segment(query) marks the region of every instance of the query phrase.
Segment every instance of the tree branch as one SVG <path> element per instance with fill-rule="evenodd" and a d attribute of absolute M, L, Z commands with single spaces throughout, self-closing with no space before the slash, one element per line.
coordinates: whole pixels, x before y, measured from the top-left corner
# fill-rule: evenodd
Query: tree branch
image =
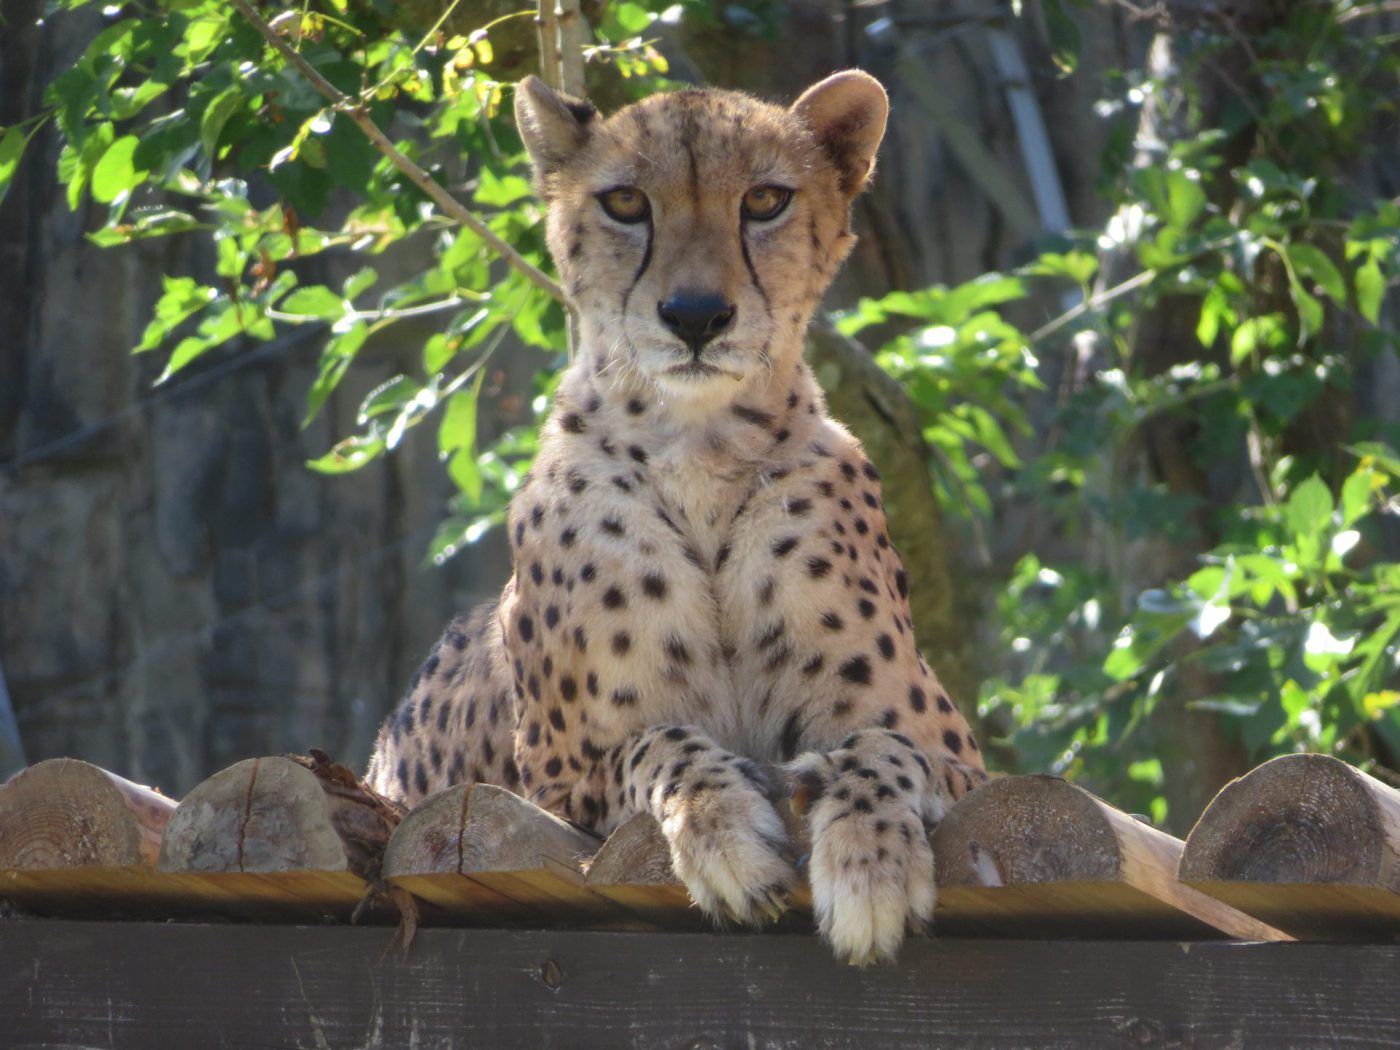
<path fill-rule="evenodd" d="M 494 233 L 484 221 L 463 206 L 425 171 L 397 149 L 379 127 L 371 120 L 363 103 L 343 93 L 318 72 L 305 58 L 286 43 L 246 0 L 232 0 L 233 5 L 243 16 L 318 92 L 329 100 L 336 111 L 345 113 L 352 119 L 380 153 L 386 157 L 411 181 L 426 193 L 443 212 L 470 230 L 509 265 L 541 290 L 563 302 L 562 290 L 554 280 L 522 256 L 517 250 Z"/>
<path fill-rule="evenodd" d="M 536 19 L 540 50 L 540 75 L 545 84 L 554 90 L 562 90 L 562 73 L 559 54 L 559 39 L 556 0 L 538 0 L 538 12 Z"/>
<path fill-rule="evenodd" d="M 559 56 L 561 75 L 561 84 L 564 91 L 577 97 L 584 97 L 586 93 L 583 52 L 585 23 L 580 8 L 579 0 L 559 0 L 558 32 L 559 38 Z"/>

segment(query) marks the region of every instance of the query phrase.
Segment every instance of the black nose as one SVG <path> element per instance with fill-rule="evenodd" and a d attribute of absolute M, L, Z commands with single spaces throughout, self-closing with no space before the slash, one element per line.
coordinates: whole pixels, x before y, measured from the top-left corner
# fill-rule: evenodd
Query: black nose
<path fill-rule="evenodd" d="M 663 323 L 689 346 L 693 353 L 698 354 L 702 347 L 729 327 L 734 317 L 735 308 L 718 295 L 682 291 L 674 294 L 666 300 L 658 303 L 658 313 Z"/>

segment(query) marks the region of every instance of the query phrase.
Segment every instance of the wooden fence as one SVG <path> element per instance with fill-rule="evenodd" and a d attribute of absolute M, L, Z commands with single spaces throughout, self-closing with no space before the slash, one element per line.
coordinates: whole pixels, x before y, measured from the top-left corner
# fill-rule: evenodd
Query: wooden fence
<path fill-rule="evenodd" d="M 897 965 L 858 971 L 836 965 L 815 938 L 804 894 L 771 932 L 736 935 L 710 932 L 675 879 L 657 823 L 637 816 L 604 842 L 499 788 L 450 787 L 407 812 L 362 788 L 349 771 L 319 755 L 251 758 L 211 777 L 179 802 L 78 760 L 56 759 L 25 769 L 0 788 L 0 907 L 0 1046 L 400 1046 L 1313 1045 L 1400 1045 L 1400 998 L 1393 989 L 1400 930 L 1400 792 L 1328 756 L 1296 755 L 1273 760 L 1223 789 L 1183 843 L 1062 780 L 1036 776 L 999 778 L 963 799 L 931 835 L 940 892 L 932 939 L 908 943 Z"/>

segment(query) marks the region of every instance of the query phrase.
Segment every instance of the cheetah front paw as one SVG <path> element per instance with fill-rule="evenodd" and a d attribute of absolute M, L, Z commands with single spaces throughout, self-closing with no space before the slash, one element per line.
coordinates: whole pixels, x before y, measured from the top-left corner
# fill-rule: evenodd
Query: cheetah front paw
<path fill-rule="evenodd" d="M 697 904 L 711 919 L 755 925 L 774 920 L 784 911 L 797 875 L 787 855 L 787 837 L 783 823 L 765 795 L 743 780 L 719 786 L 707 785 L 690 795 L 667 804 L 661 826 L 670 846 L 674 870 Z"/>
<path fill-rule="evenodd" d="M 850 737 L 836 752 L 803 754 L 785 768 L 798 784 L 793 805 L 805 811 L 812 837 L 809 873 L 814 908 L 820 932 L 840 958 L 857 966 L 894 957 L 908 929 L 921 930 L 932 918 L 936 898 L 933 860 L 925 826 L 939 820 L 950 797 L 925 758 L 906 738 L 883 730 L 867 730 Z"/>
<path fill-rule="evenodd" d="M 786 828 L 769 799 L 766 779 L 753 762 L 723 750 L 703 733 L 685 726 L 655 727 L 639 736 L 619 771 L 630 806 L 650 812 L 658 821 L 669 844 L 673 868 L 699 907 L 714 920 L 753 924 L 777 918 L 783 911 L 797 876 L 788 854 Z"/>

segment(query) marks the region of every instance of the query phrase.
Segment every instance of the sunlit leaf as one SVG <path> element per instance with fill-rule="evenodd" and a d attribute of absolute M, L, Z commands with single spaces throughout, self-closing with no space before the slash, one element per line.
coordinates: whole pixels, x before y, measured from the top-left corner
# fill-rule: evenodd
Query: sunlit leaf
<path fill-rule="evenodd" d="M 307 467 L 318 472 L 328 474 L 341 474 L 360 469 L 379 456 L 384 450 L 384 441 L 377 436 L 353 436 L 338 443 L 332 450 L 321 457 L 307 461 Z"/>
<path fill-rule="evenodd" d="M 1374 256 L 1356 270 L 1354 279 L 1358 310 L 1364 318 L 1374 325 L 1379 323 L 1379 316 L 1385 290 L 1385 280 Z"/>
<path fill-rule="evenodd" d="M 140 140 L 134 135 L 125 135 L 113 142 L 102 155 L 92 172 L 91 184 L 93 197 L 100 202 L 110 203 L 127 194 L 147 178 L 148 172 L 137 165 L 135 155 Z"/>

